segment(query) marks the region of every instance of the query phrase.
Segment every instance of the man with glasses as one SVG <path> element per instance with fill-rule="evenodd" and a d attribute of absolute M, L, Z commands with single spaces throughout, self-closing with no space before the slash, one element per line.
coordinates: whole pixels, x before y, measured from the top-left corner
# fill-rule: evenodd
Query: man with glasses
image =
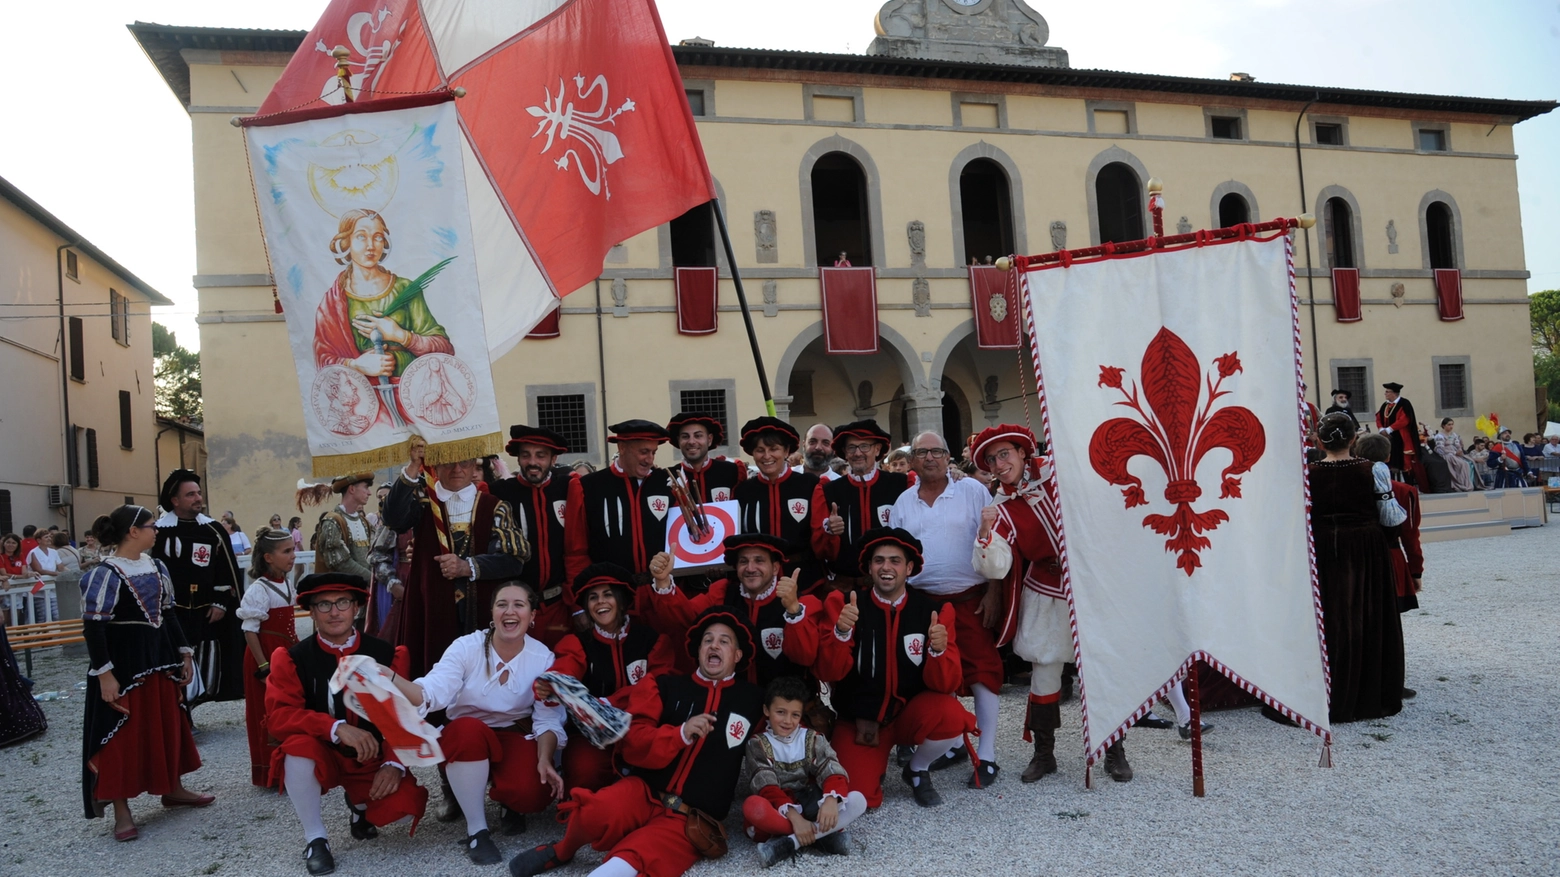
<path fill-rule="evenodd" d="M 1001 772 L 994 759 L 1000 687 L 1004 678 L 1003 665 L 996 648 L 993 629 L 1002 619 L 1001 582 L 990 582 L 974 567 L 971 549 L 981 528 L 983 511 L 992 499 L 985 486 L 976 478 L 950 479 L 950 453 L 944 438 L 933 432 L 923 432 L 911 443 L 912 469 L 918 478 L 917 486 L 902 493 L 890 510 L 890 526 L 906 529 L 924 545 L 924 569 L 909 580 L 909 585 L 955 607 L 954 625 L 963 672 L 962 696 L 973 696 L 980 739 L 977 753 L 981 763 L 967 785 L 972 788 L 988 788 Z M 968 757 L 965 751 L 957 748 L 932 768 L 946 767 Z"/>
<path fill-rule="evenodd" d="M 408 673 L 408 649 L 359 632 L 353 624 L 368 595 L 368 581 L 358 576 L 341 573 L 307 575 L 298 585 L 297 603 L 308 610 L 316 633 L 289 648 L 277 647 L 271 656 L 266 698 L 268 732 L 280 742 L 273 756 L 270 775 L 283 777 L 283 787 L 301 822 L 306 842 L 303 858 L 308 874 L 329 874 L 335 867 L 322 815 L 321 794 L 340 785 L 349 806 L 351 836 L 360 841 L 378 837 L 378 828 L 411 817 L 413 830 L 425 811 L 428 794 L 403 765 L 391 759 L 381 731 L 345 706 L 342 692 L 333 694 L 328 686 L 341 658 L 362 653 L 402 677 Z"/>
<path fill-rule="evenodd" d="M 859 545 L 862 535 L 870 530 L 887 526 L 893 503 L 915 482 L 913 474 L 888 472 L 879 468 L 879 462 L 887 451 L 891 438 L 874 420 L 862 420 L 839 427 L 834 432 L 833 447 L 842 453 L 849 467 L 844 477 L 828 482 L 820 482 L 813 506 L 822 519 L 813 536 L 814 553 L 828 562 L 837 589 L 848 592 L 860 586 L 862 573 L 859 558 Z"/>

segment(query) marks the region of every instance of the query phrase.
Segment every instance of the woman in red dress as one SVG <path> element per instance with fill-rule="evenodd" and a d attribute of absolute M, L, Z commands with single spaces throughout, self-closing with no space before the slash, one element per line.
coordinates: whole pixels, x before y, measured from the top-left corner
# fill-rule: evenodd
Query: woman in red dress
<path fill-rule="evenodd" d="M 139 836 L 127 801 L 143 793 L 160 794 L 163 807 L 208 807 L 216 798 L 191 791 L 182 783 L 182 775 L 201 767 L 188 714 L 180 705 L 181 691 L 193 675 L 192 654 L 173 611 L 173 587 L 165 566 L 147 554 L 156 540 L 153 514 L 141 506 L 125 505 L 98 519 L 93 529 L 100 543 L 113 551 L 82 579 L 83 633 L 91 660 L 85 704 L 83 766 L 83 792 L 86 818 L 101 818 L 107 803 L 113 803 L 115 840 L 128 842 Z"/>
<path fill-rule="evenodd" d="M 296 547 L 290 531 L 271 527 L 257 536 L 250 573 L 251 584 L 245 591 L 237 613 L 247 646 L 244 656 L 245 714 L 251 760 L 251 783 L 268 789 L 278 784 L 270 776 L 270 766 L 277 743 L 267 733 L 265 704 L 267 679 L 270 669 L 269 655 L 277 648 L 288 648 L 297 643 L 294 621 L 295 590 L 287 578 L 295 562 Z"/>

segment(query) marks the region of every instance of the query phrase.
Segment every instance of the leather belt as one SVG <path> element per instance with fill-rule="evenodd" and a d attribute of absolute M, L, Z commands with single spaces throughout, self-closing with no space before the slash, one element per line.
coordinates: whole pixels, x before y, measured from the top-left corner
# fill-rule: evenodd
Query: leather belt
<path fill-rule="evenodd" d="M 694 812 L 694 808 L 687 804 L 680 796 L 670 793 L 661 793 L 660 800 L 663 805 L 674 812 L 684 815 L 690 815 Z"/>

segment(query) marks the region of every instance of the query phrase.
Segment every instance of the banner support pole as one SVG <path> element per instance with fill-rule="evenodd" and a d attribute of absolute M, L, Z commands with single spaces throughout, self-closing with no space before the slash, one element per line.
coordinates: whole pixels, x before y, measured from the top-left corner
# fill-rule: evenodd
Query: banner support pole
<path fill-rule="evenodd" d="M 770 416 L 776 416 L 776 408 L 759 347 L 753 322 L 720 202 L 716 197 L 708 202 L 714 214 L 743 318 L 759 382 L 760 390 L 764 398 L 766 413 Z"/>
<path fill-rule="evenodd" d="M 1200 695 L 1198 681 L 1198 665 L 1202 662 L 1194 661 L 1186 677 L 1184 686 L 1190 712 L 1190 738 L 1192 750 L 1193 796 L 1200 798 L 1205 796 L 1202 743 L 1202 724 L 1200 716 Z"/>

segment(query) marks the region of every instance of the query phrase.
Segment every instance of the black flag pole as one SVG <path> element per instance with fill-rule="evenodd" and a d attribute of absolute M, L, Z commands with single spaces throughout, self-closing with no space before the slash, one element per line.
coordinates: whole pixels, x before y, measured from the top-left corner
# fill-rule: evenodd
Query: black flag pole
<path fill-rule="evenodd" d="M 714 214 L 743 318 L 759 382 L 761 392 L 764 398 L 766 413 L 770 416 L 776 416 L 775 405 L 759 347 L 753 322 L 723 213 L 718 198 L 710 200 L 709 204 Z"/>

